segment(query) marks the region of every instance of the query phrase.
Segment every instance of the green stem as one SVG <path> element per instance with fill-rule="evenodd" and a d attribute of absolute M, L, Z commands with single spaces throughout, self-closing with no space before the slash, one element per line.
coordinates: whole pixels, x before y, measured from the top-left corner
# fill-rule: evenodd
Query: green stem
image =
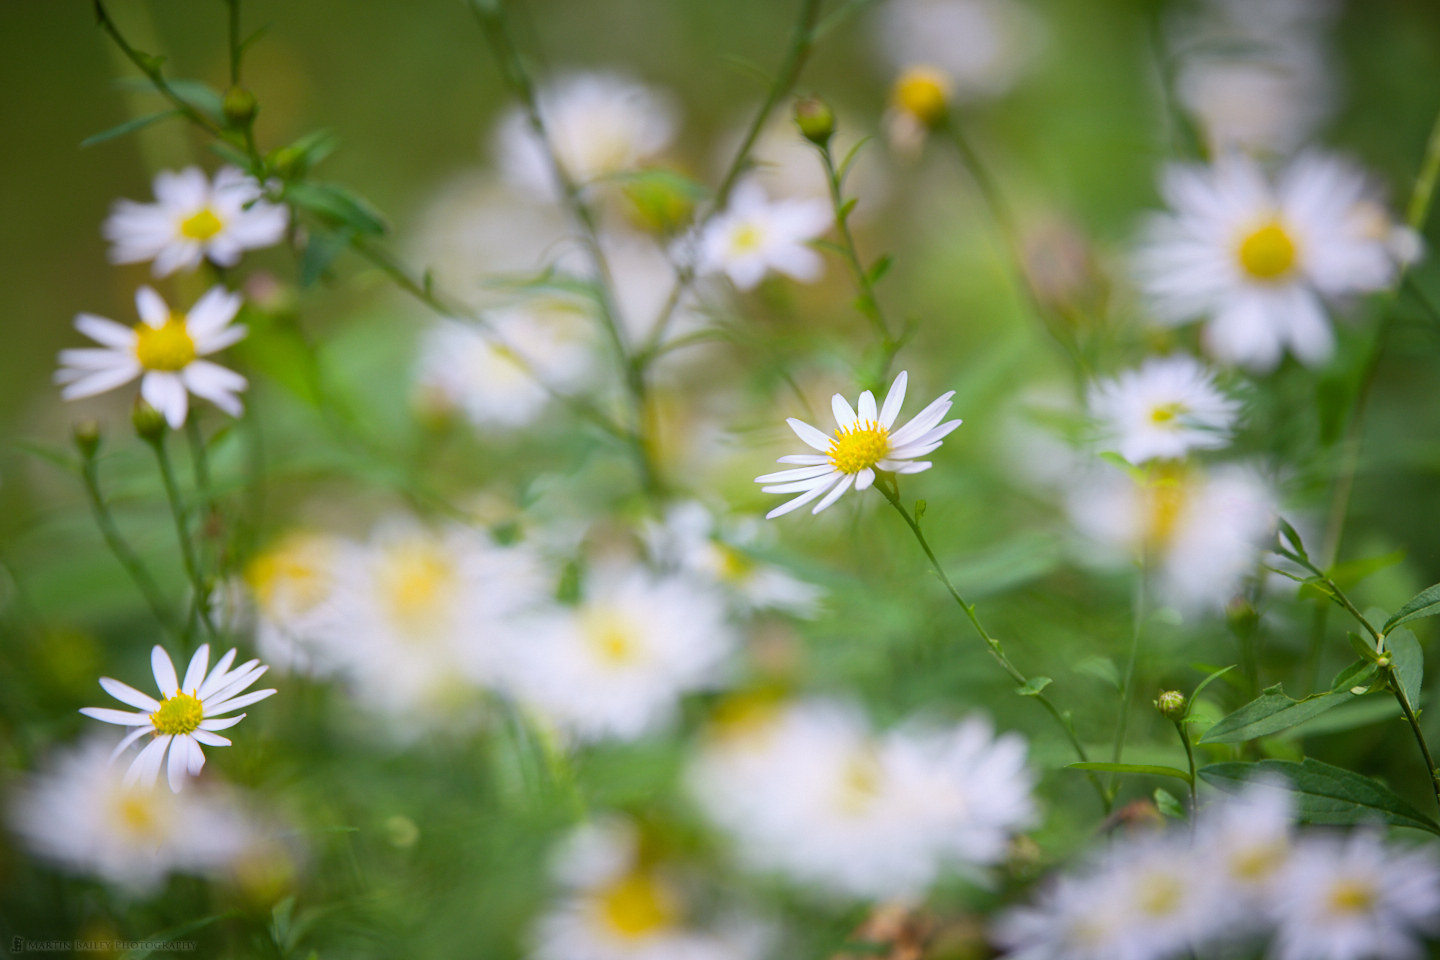
<path fill-rule="evenodd" d="M 1400 682 L 1395 668 L 1391 665 L 1387 670 L 1389 685 L 1413 733 L 1425 763 L 1430 783 L 1438 804 L 1440 804 L 1440 773 L 1437 768 L 1416 714 Z"/>
<path fill-rule="evenodd" d="M 82 478 L 94 518 L 108 547 L 134 582 L 162 627 L 177 636 L 181 633 L 174 622 L 173 615 L 161 591 L 141 559 L 120 533 L 100 488 L 97 462 L 93 456 L 85 456 L 82 463 Z"/>
<path fill-rule="evenodd" d="M 186 433 L 191 456 L 196 488 L 201 498 L 203 513 L 208 514 L 214 505 L 210 485 L 210 477 L 206 442 L 198 422 L 198 418 L 192 411 L 186 422 Z"/>
<path fill-rule="evenodd" d="M 1121 763 L 1133 693 L 1134 673 L 1146 615 L 1148 567 L 1142 562 L 1136 589 L 1133 614 L 1132 635 L 1121 691 L 1121 702 L 1111 762 Z M 1111 798 L 1118 794 L 1118 774 L 1111 778 Z"/>
<path fill-rule="evenodd" d="M 1196 764 L 1193 750 L 1193 746 L 1181 720 L 1175 719 L 1173 723 L 1186 751 L 1189 769 L 1189 783 L 1191 798 L 1191 806 L 1192 826 L 1198 814 L 1198 800 L 1196 780 L 1197 774 Z"/>
<path fill-rule="evenodd" d="M 225 0 L 229 9 L 230 76 L 232 85 L 238 85 L 240 81 L 241 54 L 240 19 L 240 0 Z"/>
<path fill-rule="evenodd" d="M 188 526 L 188 513 L 178 485 L 166 445 L 164 433 L 146 441 L 154 450 L 175 524 L 184 566 L 194 594 L 193 601 L 194 613 L 209 636 L 215 636 L 215 629 L 210 617 L 209 598 Z M 190 627 L 187 621 L 186 630 Z"/>
<path fill-rule="evenodd" d="M 1006 656 L 1000 643 L 988 633 L 976 615 L 974 607 L 961 597 L 938 560 L 918 524 L 899 500 L 898 483 L 893 475 L 877 474 L 875 485 L 904 520 L 913 533 L 937 576 L 964 613 L 984 643 L 991 656 L 1010 677 L 1023 687 L 1030 681 Z M 1060 712 L 1042 691 L 1033 695 L 1058 722 L 1081 762 L 1089 762 L 1087 753 L 1068 718 Z M 1096 790 L 1106 813 L 1111 811 L 1112 799 L 1092 771 L 1086 773 Z"/>

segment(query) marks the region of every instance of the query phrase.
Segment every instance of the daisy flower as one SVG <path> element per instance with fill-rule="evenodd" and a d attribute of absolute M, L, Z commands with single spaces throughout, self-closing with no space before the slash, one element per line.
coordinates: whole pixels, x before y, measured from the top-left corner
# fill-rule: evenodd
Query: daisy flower
<path fill-rule="evenodd" d="M 1209 351 L 1219 359 L 1261 373 L 1274 369 L 1287 349 L 1306 365 L 1316 366 L 1329 359 L 1335 342 L 1326 311 L 1326 301 L 1385 288 L 1395 276 L 1397 259 L 1391 249 L 1393 229 L 1376 229 L 1375 207 L 1364 174 L 1339 158 L 1312 153 L 1297 158 L 1272 184 L 1256 161 L 1239 154 L 1227 155 L 1209 167 L 1174 165 L 1167 170 L 1161 190 L 1173 211 L 1153 218 L 1136 258 L 1137 275 L 1160 320 L 1170 325 L 1205 318 L 1204 340 Z"/>
<path fill-rule="evenodd" d="M 107 392 L 141 376 L 141 397 L 162 414 L 173 429 L 179 429 L 188 417 L 188 393 L 214 403 L 231 416 L 239 417 L 244 409 L 237 394 L 249 385 L 243 376 L 202 358 L 244 339 L 248 329 L 232 322 L 241 305 L 242 297 L 216 284 L 187 313 L 173 313 L 158 293 L 144 285 L 136 293 L 136 307 L 142 322 L 131 329 L 103 317 L 84 313 L 77 315 L 74 326 L 103 347 L 61 350 L 54 381 L 64 386 L 60 396 L 67 401 Z"/>
<path fill-rule="evenodd" d="M 152 274 L 159 279 L 181 269 L 194 270 L 205 258 L 221 267 L 237 265 L 244 250 L 271 246 L 283 240 L 288 224 L 288 207 L 266 201 L 259 183 L 235 167 L 222 167 L 211 182 L 197 166 L 179 172 L 161 171 L 153 181 L 155 204 L 144 204 L 122 199 L 116 202 L 103 227 L 104 238 L 112 243 L 109 255 L 111 262 L 119 264 L 153 260 Z"/>
<path fill-rule="evenodd" d="M 1229 915 L 1234 918 L 1237 934 L 1264 928 L 1296 846 L 1293 827 L 1295 799 L 1283 780 L 1262 780 L 1247 785 L 1242 793 L 1215 801 L 1200 812 L 1197 824 L 1195 848 L 1199 873 L 1219 878 Z"/>
<path fill-rule="evenodd" d="M 839 393 L 832 397 L 832 410 L 838 426 L 833 437 L 796 418 L 786 420 L 801 440 L 820 453 L 783 456 L 777 462 L 803 466 L 757 477 L 755 482 L 767 484 L 761 492 L 785 494 L 798 492 L 802 495 L 768 512 L 767 519 L 782 516 L 825 494 L 811 512 L 817 514 L 832 504 L 852 485 L 862 492 L 874 483 L 877 470 L 909 475 L 929 469 L 932 463 L 913 459 L 933 452 L 962 421 L 958 419 L 940 423 L 951 407 L 952 390 L 935 400 L 906 425 L 891 432 L 905 397 L 908 375 L 903 371 L 894 381 L 879 412 L 872 392 L 867 390 L 859 396 L 858 413 Z"/>
<path fill-rule="evenodd" d="M 256 649 L 269 661 L 285 669 L 322 674 L 331 664 L 319 662 L 316 648 L 317 640 L 333 631 L 337 616 L 336 589 L 340 574 L 354 547 L 340 538 L 297 530 L 287 535 L 248 562 L 242 578 L 254 605 Z"/>
<path fill-rule="evenodd" d="M 879 29 L 874 33 L 886 58 L 896 70 L 926 63 L 944 72 L 957 99 L 974 100 L 998 96 L 1009 90 L 1028 68 L 1044 43 L 1044 25 L 1029 7 L 1014 0 L 898 0 L 885 6 L 879 15 Z"/>
<path fill-rule="evenodd" d="M 124 778 L 125 787 L 140 782 L 149 787 L 154 785 L 168 749 L 168 779 L 172 792 L 180 793 L 186 774 L 198 775 L 205 761 L 201 746 L 231 746 L 231 741 L 213 732 L 236 725 L 246 716 L 228 717 L 224 715 L 276 694 L 275 688 L 244 693 L 268 668 L 253 659 L 231 670 L 237 651 L 232 648 L 207 675 L 210 651 L 206 643 L 194 653 L 181 684 L 169 655 L 158 645 L 152 649 L 151 662 L 156 684 L 163 699 L 159 701 L 117 680 L 102 676 L 99 683 L 112 697 L 140 710 L 137 714 L 108 708 L 82 708 L 80 713 L 103 722 L 136 728 L 120 742 L 111 756 L 112 760 L 147 732 L 155 736 L 133 761 Z"/>
<path fill-rule="evenodd" d="M 1240 405 L 1217 389 L 1212 373 L 1196 359 L 1182 355 L 1147 360 L 1139 369 L 1124 372 L 1114 379 L 1097 383 L 1090 391 L 1089 405 L 1092 415 L 1101 423 L 1105 442 L 1112 443 L 1123 458 L 1135 465 L 1154 459 L 1180 459 L 1191 449 L 1217 449 L 1227 445 Z"/>
<path fill-rule="evenodd" d="M 735 190 L 726 209 L 709 221 L 699 236 L 698 268 L 701 273 L 726 273 L 741 290 L 753 289 L 770 269 L 803 282 L 813 282 L 824 273 L 824 260 L 807 244 L 827 231 L 832 221 L 829 205 L 816 199 L 779 200 L 772 203 L 758 184 L 747 181 Z"/>

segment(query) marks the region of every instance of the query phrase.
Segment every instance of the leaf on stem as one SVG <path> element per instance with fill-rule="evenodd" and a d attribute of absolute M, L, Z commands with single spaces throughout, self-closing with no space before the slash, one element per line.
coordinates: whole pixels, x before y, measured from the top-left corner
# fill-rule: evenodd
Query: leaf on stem
<path fill-rule="evenodd" d="M 1018 687 L 1016 692 L 1022 696 L 1036 696 L 1047 686 L 1052 682 L 1051 678 L 1042 676 L 1037 676 L 1029 679 L 1022 686 Z"/>
<path fill-rule="evenodd" d="M 168 119 L 183 116 L 183 112 L 178 109 L 170 109 L 134 118 L 102 132 L 88 137 L 80 143 L 81 149 L 105 142 L 145 128 L 157 122 Z"/>
<path fill-rule="evenodd" d="M 1220 678 L 1235 668 L 1236 664 L 1214 670 L 1199 683 L 1192 693 L 1189 699 L 1189 708 L 1187 708 L 1187 716 L 1202 692 L 1214 681 Z"/>
<path fill-rule="evenodd" d="M 1067 768 L 1087 771 L 1173 777 L 1188 783 L 1192 782 L 1188 772 L 1173 767 L 1157 765 L 1096 762 L 1076 762 L 1068 764 Z"/>
<path fill-rule="evenodd" d="M 1418 594 L 1400 608 L 1384 625 L 1380 632 L 1388 635 L 1393 628 L 1411 621 L 1440 614 L 1440 584 L 1436 584 Z"/>
<path fill-rule="evenodd" d="M 1349 702 L 1354 696 L 1348 690 L 1316 694 L 1297 701 L 1284 694 L 1281 683 L 1265 689 L 1262 695 L 1219 721 L 1200 739 L 1199 743 L 1237 743 L 1268 736 L 1307 720 L 1343 703 Z"/>
<path fill-rule="evenodd" d="M 868 282 L 872 286 L 878 283 L 889 271 L 893 265 L 894 261 L 893 256 L 887 254 L 881 256 L 872 266 L 869 271 L 867 276 Z"/>
<path fill-rule="evenodd" d="M 383 216 L 366 201 L 344 187 L 333 183 L 308 182 L 287 184 L 281 199 L 283 199 L 337 226 L 348 227 L 361 234 L 374 235 L 384 234 L 388 228 Z"/>
<path fill-rule="evenodd" d="M 842 185 L 847 177 L 851 167 L 857 158 L 861 150 L 872 140 L 874 136 L 866 136 L 851 147 L 837 169 L 836 174 L 837 181 Z"/>
<path fill-rule="evenodd" d="M 1158 788 L 1154 791 L 1153 796 L 1157 809 L 1164 815 L 1179 820 L 1186 820 L 1186 815 L 1183 805 L 1171 794 L 1162 788 Z"/>
<path fill-rule="evenodd" d="M 1392 825 L 1409 827 L 1440 835 L 1440 825 L 1382 784 L 1372 778 L 1309 758 L 1300 762 L 1281 760 L 1265 760 L 1253 763 L 1229 762 L 1208 765 L 1198 770 L 1199 776 L 1212 786 L 1230 793 L 1240 792 L 1252 778 L 1267 775 L 1284 777 L 1299 802 L 1299 817 L 1302 822 L 1331 825 L 1361 824 L 1378 819 Z"/>
<path fill-rule="evenodd" d="M 1393 673 L 1403 692 L 1408 703 L 1413 707 L 1418 706 L 1423 682 L 1424 662 L 1423 653 L 1418 641 L 1410 630 L 1402 627 L 1385 634 L 1385 644 L 1392 657 Z"/>

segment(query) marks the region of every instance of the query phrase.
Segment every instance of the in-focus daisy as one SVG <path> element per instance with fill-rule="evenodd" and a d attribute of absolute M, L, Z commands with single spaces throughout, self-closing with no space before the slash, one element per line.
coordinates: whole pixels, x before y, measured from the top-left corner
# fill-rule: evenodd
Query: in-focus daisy
<path fill-rule="evenodd" d="M 526 620 L 520 629 L 523 642 L 512 645 L 509 681 L 518 698 L 561 727 L 584 739 L 617 738 L 632 739 L 655 729 L 672 717 L 681 694 L 716 685 L 722 665 L 737 643 L 720 594 L 684 576 L 656 576 L 641 567 L 602 569 L 590 578 L 584 599 L 574 608 L 557 605 Z"/>
<path fill-rule="evenodd" d="M 1274 369 L 1287 349 L 1308 366 L 1326 362 L 1335 342 L 1326 311 L 1326 301 L 1385 288 L 1396 274 L 1396 259 L 1389 246 L 1391 231 L 1374 229 L 1375 204 L 1363 174 L 1342 159 L 1310 152 L 1297 159 L 1272 183 L 1254 159 L 1229 154 L 1210 166 L 1174 165 L 1167 170 L 1161 190 L 1173 211 L 1153 218 L 1136 258 L 1138 277 L 1160 320 L 1173 325 L 1204 318 L 1206 348 L 1219 359 L 1260 373 Z"/>
<path fill-rule="evenodd" d="M 113 757 L 113 740 L 100 736 L 58 755 L 51 769 L 18 786 L 10 806 L 9 824 L 34 854 L 71 872 L 95 876 L 137 894 L 154 891 L 169 873 L 208 875 L 235 865 L 249 854 L 260 840 L 257 827 L 228 791 L 212 783 L 175 795 L 126 782 L 120 769 L 107 760 Z"/>
<path fill-rule="evenodd" d="M 244 583 L 254 600 L 256 648 L 268 661 L 286 669 L 308 672 L 324 671 L 325 665 L 316 658 L 317 639 L 331 634 L 338 613 L 335 592 L 341 570 L 352 547 L 348 542 L 333 536 L 299 531 L 288 534 L 251 560 L 244 570 Z"/>
<path fill-rule="evenodd" d="M 78 314 L 74 326 L 103 347 L 61 350 L 54 380 L 63 386 L 62 399 L 73 400 L 102 393 L 141 377 L 141 395 L 176 430 L 187 420 L 189 393 L 213 403 L 232 416 L 239 417 L 244 409 L 237 394 L 249 385 L 243 376 L 202 358 L 244 339 L 248 329 L 232 322 L 241 306 L 242 297 L 216 284 L 187 313 L 173 313 L 159 294 L 146 285 L 136 291 L 136 307 L 142 322 L 131 328 L 92 314 Z"/>
<path fill-rule="evenodd" d="M 194 166 L 178 172 L 163 171 L 155 176 L 153 186 L 156 203 L 144 204 L 122 199 L 116 202 L 103 228 L 104 237 L 113 244 L 108 255 L 113 263 L 131 263 L 153 260 L 152 273 L 159 279 L 181 269 L 194 270 L 205 258 L 222 268 L 237 265 L 244 250 L 267 247 L 282 241 L 288 225 L 288 208 L 264 200 L 261 185 L 235 167 L 221 167 L 211 182 L 200 168 Z"/>
<path fill-rule="evenodd" d="M 1440 932 L 1440 867 L 1429 850 L 1385 845 L 1375 833 L 1363 830 L 1346 837 L 1309 837 L 1299 845 L 1276 885 L 1275 918 L 1277 930 L 1271 953 L 1275 960 L 1409 960 L 1423 955 L 1419 935 Z"/>
<path fill-rule="evenodd" d="M 247 715 L 223 716 L 277 693 L 274 688 L 244 693 L 268 668 L 255 659 L 231 669 L 237 652 L 233 647 L 207 675 L 210 651 L 206 643 L 193 655 L 181 684 L 168 653 L 158 645 L 152 649 L 151 662 L 156 684 L 163 699 L 159 701 L 115 679 L 101 677 L 100 684 L 114 698 L 141 711 L 137 714 L 106 708 L 82 708 L 80 713 L 104 722 L 136 728 L 120 742 L 112 755 L 112 759 L 146 733 L 153 734 L 153 739 L 136 757 L 125 775 L 124 784 L 153 786 L 168 749 L 169 755 L 167 775 L 171 790 L 179 794 L 187 774 L 198 775 L 205 761 L 201 745 L 230 746 L 231 741 L 213 732 L 236 725 Z"/>
<path fill-rule="evenodd" d="M 796 418 L 786 420 L 800 440 L 821 453 L 783 456 L 777 462 L 803 465 L 797 468 L 760 476 L 755 481 L 771 485 L 762 488 L 763 493 L 798 493 L 802 494 L 768 513 L 767 520 L 783 515 L 825 495 L 811 512 L 817 514 L 833 503 L 852 485 L 862 492 L 874 483 L 877 470 L 911 475 L 931 468 L 931 462 L 914 460 L 938 449 L 945 437 L 963 422 L 958 419 L 940 423 L 951 407 L 952 390 L 935 400 L 906 425 L 891 432 L 905 398 L 908 374 L 902 371 L 893 383 L 880 410 L 868 389 L 859 396 L 858 413 L 839 393 L 832 397 L 832 410 L 838 426 L 833 437 Z"/>
<path fill-rule="evenodd" d="M 709 221 L 699 237 L 698 266 L 701 273 L 726 273 L 741 290 L 753 289 L 770 269 L 803 282 L 813 282 L 824 273 L 824 260 L 807 244 L 827 231 L 832 221 L 829 205 L 816 199 L 790 199 L 771 202 L 757 182 L 745 182 L 735 190 L 726 209 Z"/>
<path fill-rule="evenodd" d="M 1179 459 L 1192 449 L 1217 449 L 1227 445 L 1240 405 L 1217 389 L 1212 373 L 1200 362 L 1186 355 L 1148 359 L 1139 369 L 1125 371 L 1113 380 L 1101 381 L 1090 390 L 1089 411 L 1099 421 L 1104 434 L 1103 443 L 1134 465 L 1154 459 Z"/>

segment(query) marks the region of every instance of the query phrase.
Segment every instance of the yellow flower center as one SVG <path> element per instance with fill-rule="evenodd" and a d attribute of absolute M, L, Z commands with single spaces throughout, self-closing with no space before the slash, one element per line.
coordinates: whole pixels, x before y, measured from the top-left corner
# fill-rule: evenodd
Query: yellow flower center
<path fill-rule="evenodd" d="M 626 938 L 639 938 L 670 926 L 675 922 L 678 910 L 672 895 L 652 877 L 642 873 L 635 873 L 624 878 L 601 892 L 599 898 L 601 914 L 606 924 L 615 932 Z"/>
<path fill-rule="evenodd" d="M 270 614 L 285 613 L 276 606 L 282 602 L 296 613 L 302 613 L 315 607 L 329 594 L 332 579 L 328 570 L 329 551 L 323 542 L 307 536 L 293 536 L 287 538 L 271 550 L 258 556 L 247 565 L 244 578 L 254 593 L 262 610 Z"/>
<path fill-rule="evenodd" d="M 1175 877 L 1162 874 L 1153 874 L 1147 878 L 1141 892 L 1140 905 L 1143 911 L 1152 916 L 1161 917 L 1171 914 L 1180 906 L 1183 896 L 1183 888 Z"/>
<path fill-rule="evenodd" d="M 774 689 L 763 689 L 729 695 L 719 703 L 711 717 L 712 728 L 715 734 L 721 738 L 738 740 L 765 731 L 779 715 L 783 702 L 781 694 Z"/>
<path fill-rule="evenodd" d="M 182 222 L 180 226 L 180 233 L 187 238 L 202 242 L 208 240 L 220 232 L 224 226 L 221 220 L 208 207 L 202 209 Z"/>
<path fill-rule="evenodd" d="M 1287 844 L 1283 841 L 1276 841 L 1238 852 L 1230 858 L 1230 874 L 1243 881 L 1256 881 L 1263 880 L 1275 871 L 1284 860 L 1287 850 Z"/>
<path fill-rule="evenodd" d="M 732 582 L 745 580 L 754 570 L 755 564 L 752 559 L 729 545 L 718 542 L 712 542 L 716 572 L 721 579 Z"/>
<path fill-rule="evenodd" d="M 1375 905 L 1378 898 L 1376 889 L 1370 882 L 1358 880 L 1346 880 L 1338 883 L 1331 888 L 1328 899 L 1329 906 L 1337 912 L 1346 913 L 1359 913 L 1371 910 Z"/>
<path fill-rule="evenodd" d="M 868 420 L 857 420 L 853 425 L 838 431 L 832 440 L 829 452 L 830 462 L 839 470 L 848 474 L 854 474 L 864 469 L 872 467 L 887 455 L 890 448 L 888 430 L 876 421 Z"/>
<path fill-rule="evenodd" d="M 134 834 L 145 835 L 155 834 L 159 825 L 149 794 L 138 790 L 126 790 L 115 805 L 115 812 L 124 828 Z"/>
<path fill-rule="evenodd" d="M 163 700 L 159 709 L 150 715 L 150 721 L 159 735 L 178 735 L 190 733 L 197 729 L 204 718 L 203 705 L 196 695 L 177 691 L 175 694 Z"/>
<path fill-rule="evenodd" d="M 1183 469 L 1176 465 L 1167 465 L 1159 468 L 1143 488 L 1145 516 L 1145 542 L 1151 548 L 1163 548 L 1169 544 L 1175 534 L 1188 500 L 1187 482 Z"/>
<path fill-rule="evenodd" d="M 591 648 L 603 662 L 610 666 L 621 666 L 635 662 L 641 658 L 643 650 L 633 623 L 616 610 L 590 610 L 582 615 L 582 631 Z"/>
<path fill-rule="evenodd" d="M 927 126 L 937 126 L 945 119 L 947 112 L 949 78 L 942 72 L 932 67 L 918 66 L 905 71 L 897 80 L 893 90 L 893 99 L 898 108 L 913 116 Z"/>
<path fill-rule="evenodd" d="M 1273 220 L 1244 237 L 1239 247 L 1238 256 L 1243 269 L 1253 278 L 1264 281 L 1277 281 L 1292 271 L 1297 259 L 1297 248 L 1294 241 L 1279 221 Z"/>
<path fill-rule="evenodd" d="M 184 315 L 173 314 L 162 327 L 156 328 L 142 322 L 134 328 L 137 338 L 135 348 L 136 357 L 146 370 L 171 371 L 181 370 L 196 358 L 195 343 L 187 331 Z"/>
<path fill-rule="evenodd" d="M 442 622 L 456 586 L 457 576 L 450 558 L 444 554 L 438 545 L 424 542 L 413 542 L 391 548 L 379 571 L 378 577 L 383 598 L 394 621 L 404 630 L 411 632 L 424 632 Z"/>
<path fill-rule="evenodd" d="M 1188 413 L 1188 409 L 1184 404 L 1177 402 L 1158 406 L 1152 409 L 1150 419 L 1155 425 L 1173 428 L 1179 425 L 1178 419 Z"/>
<path fill-rule="evenodd" d="M 743 223 L 736 228 L 731 237 L 732 251 L 737 255 L 749 254 L 756 251 L 762 246 L 764 238 L 764 231 L 757 225 L 753 223 Z"/>
<path fill-rule="evenodd" d="M 882 783 L 882 770 L 873 752 L 866 750 L 849 758 L 841 775 L 839 805 L 841 811 L 850 815 L 861 815 L 880 795 Z"/>

